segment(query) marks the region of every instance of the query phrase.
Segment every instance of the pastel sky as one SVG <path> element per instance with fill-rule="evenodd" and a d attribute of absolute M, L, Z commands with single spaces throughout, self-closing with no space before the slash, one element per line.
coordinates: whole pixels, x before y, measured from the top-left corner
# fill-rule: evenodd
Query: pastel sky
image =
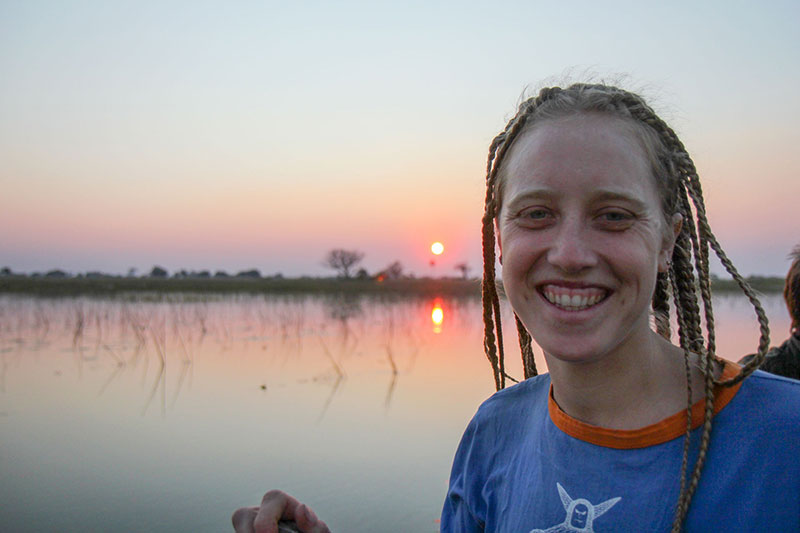
<path fill-rule="evenodd" d="M 263 274 L 323 275 L 322 256 L 334 246 L 363 250 L 365 267 L 372 272 L 397 259 L 416 274 L 457 275 L 453 265 L 466 260 L 476 275 L 480 264 L 479 226 L 487 145 L 513 112 L 522 92 L 549 82 L 576 81 L 588 73 L 642 92 L 680 135 L 701 171 L 712 228 L 742 273 L 783 275 L 788 267 L 787 253 L 800 242 L 797 202 L 800 198 L 800 37 L 796 29 L 800 8 L 797 1 L 546 2 L 542 1 L 416 2 L 9 1 L 0 0 L 0 265 L 27 272 L 61 268 L 69 271 L 146 272 L 156 264 L 175 269 L 260 269 Z M 447 248 L 433 271 L 429 245 L 441 240 Z"/>

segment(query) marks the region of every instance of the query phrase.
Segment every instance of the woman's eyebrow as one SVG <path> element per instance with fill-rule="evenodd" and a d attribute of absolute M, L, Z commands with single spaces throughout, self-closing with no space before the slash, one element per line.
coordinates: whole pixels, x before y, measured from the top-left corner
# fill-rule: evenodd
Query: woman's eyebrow
<path fill-rule="evenodd" d="M 594 194 L 592 198 L 595 201 L 622 201 L 632 205 L 634 207 L 641 210 L 646 210 L 647 206 L 646 202 L 634 195 L 625 192 L 610 190 L 602 190 Z"/>
<path fill-rule="evenodd" d="M 647 203 L 635 195 L 631 194 L 626 191 L 610 190 L 599 190 L 591 196 L 592 202 L 615 201 L 622 201 L 638 209 L 643 210 L 647 208 Z M 521 191 L 508 201 L 507 205 L 512 206 L 531 200 L 550 200 L 558 198 L 563 195 L 556 191 L 546 188 L 532 188 Z"/>
<path fill-rule="evenodd" d="M 555 198 L 559 195 L 556 192 L 550 189 L 542 188 L 530 189 L 526 189 L 514 195 L 509 201 L 509 205 L 514 205 L 518 203 L 533 199 L 537 200 L 542 199 L 547 200 Z"/>

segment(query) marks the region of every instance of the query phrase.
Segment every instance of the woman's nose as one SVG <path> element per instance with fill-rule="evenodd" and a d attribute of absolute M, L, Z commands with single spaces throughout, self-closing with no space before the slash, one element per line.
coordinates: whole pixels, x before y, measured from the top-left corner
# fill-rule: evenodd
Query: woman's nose
<path fill-rule="evenodd" d="M 553 265 L 566 272 L 578 272 L 597 265 L 597 256 L 591 236 L 587 228 L 577 220 L 564 220 L 555 236 L 547 254 L 548 261 Z"/>

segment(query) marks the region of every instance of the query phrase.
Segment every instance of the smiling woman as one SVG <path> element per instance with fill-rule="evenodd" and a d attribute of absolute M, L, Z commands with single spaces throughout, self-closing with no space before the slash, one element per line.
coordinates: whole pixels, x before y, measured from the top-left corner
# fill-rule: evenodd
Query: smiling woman
<path fill-rule="evenodd" d="M 483 230 L 484 268 L 483 293 L 484 342 L 498 392 L 484 403 L 466 429 L 455 457 L 441 520 L 441 532 L 593 532 L 595 520 L 602 531 L 729 531 L 796 530 L 800 522 L 800 467 L 795 459 L 800 438 L 800 383 L 757 371 L 769 343 L 766 317 L 760 303 L 722 251 L 707 222 L 701 187 L 692 160 L 673 131 L 636 94 L 604 85 L 576 84 L 565 89 L 551 88 L 526 101 L 490 146 Z M 711 247 L 754 305 L 761 329 L 757 355 L 743 368 L 717 357 L 708 265 Z M 501 306 L 495 280 L 495 251 L 499 250 L 504 288 L 514 312 L 523 361 L 525 381 L 508 388 L 502 339 Z M 306 513 L 287 513 L 283 493 L 269 493 L 261 507 L 250 512 L 265 524 Z M 550 373 L 537 376 L 531 341 L 541 346 Z M 671 342 L 670 308 L 678 321 L 677 346 Z M 325 531 L 324 524 L 309 522 L 307 531 Z M 726 517 L 716 524 L 708 518 Z"/>
<path fill-rule="evenodd" d="M 758 300 L 722 251 L 708 225 L 700 182 L 691 159 L 675 134 L 636 94 L 604 85 L 577 84 L 565 89 L 551 88 L 526 101 L 490 147 L 485 214 L 483 220 L 485 345 L 499 391 L 507 383 L 500 323 L 500 303 L 495 284 L 495 232 L 503 270 L 504 287 L 515 314 L 526 381 L 497 394 L 484 403 L 468 427 L 455 458 L 442 518 L 442 531 L 593 531 L 593 520 L 601 519 L 604 531 L 690 531 L 796 529 L 800 519 L 795 503 L 800 495 L 800 471 L 786 454 L 799 438 L 771 428 L 797 427 L 800 409 L 800 385 L 755 371 L 769 345 L 766 318 Z M 742 368 L 717 358 L 708 269 L 709 246 L 713 249 L 753 304 L 762 329 L 757 357 Z M 531 346 L 532 338 L 543 349 L 549 373 L 538 377 Z M 670 343 L 670 298 L 677 314 L 679 347 Z M 748 409 L 766 398 L 779 406 L 753 416 Z M 708 524 L 708 517 L 725 515 L 725 524 Z M 729 476 L 731 463 L 748 466 Z M 701 329 L 701 302 L 707 329 Z M 650 328 L 651 313 L 655 315 L 656 332 Z"/>

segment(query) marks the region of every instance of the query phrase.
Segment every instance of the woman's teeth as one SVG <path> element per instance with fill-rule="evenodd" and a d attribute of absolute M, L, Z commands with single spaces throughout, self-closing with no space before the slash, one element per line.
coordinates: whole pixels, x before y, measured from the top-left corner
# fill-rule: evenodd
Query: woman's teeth
<path fill-rule="evenodd" d="M 566 310 L 573 311 L 583 310 L 592 306 L 606 297 L 606 291 L 599 289 L 567 289 L 559 287 L 547 286 L 542 292 L 545 297 L 549 302 L 558 307 Z"/>

